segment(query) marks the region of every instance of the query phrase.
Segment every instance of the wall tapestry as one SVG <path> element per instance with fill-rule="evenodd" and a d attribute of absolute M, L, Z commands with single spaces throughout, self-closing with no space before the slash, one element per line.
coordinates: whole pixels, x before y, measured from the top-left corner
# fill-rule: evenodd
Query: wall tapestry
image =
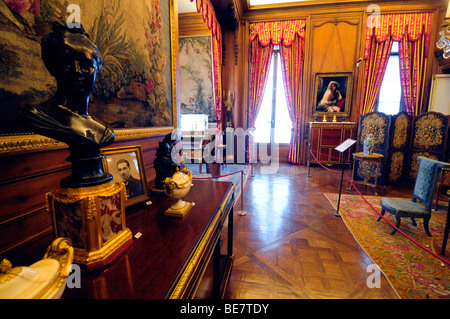
<path fill-rule="evenodd" d="M 146 0 L 142 1 L 122 0 L 107 0 L 99 1 L 77 0 L 74 4 L 79 5 L 80 21 L 92 40 L 96 42 L 103 60 L 103 65 L 90 100 L 89 109 L 91 115 L 110 124 L 115 128 L 137 128 L 173 125 L 174 89 L 174 69 L 171 51 L 172 41 L 172 0 Z M 43 64 L 40 45 L 42 37 L 51 30 L 53 20 L 65 23 L 73 11 L 68 11 L 68 6 L 73 1 L 59 0 L 40 1 L 36 0 L 0 0 L 0 102 L 0 135 L 10 135 L 25 133 L 26 129 L 19 125 L 16 120 L 18 111 L 28 104 L 39 104 L 50 98 L 56 90 L 56 83 Z"/>
<path fill-rule="evenodd" d="M 216 122 L 213 92 L 212 69 L 211 40 L 211 36 L 201 36 L 197 37 L 187 37 L 179 38 L 179 57 L 180 69 L 179 73 L 180 93 L 180 114 L 208 114 L 208 122 Z"/>

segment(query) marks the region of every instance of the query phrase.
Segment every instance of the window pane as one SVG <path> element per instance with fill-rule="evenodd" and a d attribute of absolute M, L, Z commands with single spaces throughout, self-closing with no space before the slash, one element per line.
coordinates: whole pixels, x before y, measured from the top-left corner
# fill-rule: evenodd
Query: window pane
<path fill-rule="evenodd" d="M 266 86 L 263 98 L 257 118 L 255 122 L 255 141 L 258 143 L 270 143 L 270 138 L 271 122 L 272 112 L 273 78 L 273 69 L 274 59 L 272 58 L 270 67 Z"/>
<path fill-rule="evenodd" d="M 277 59 L 277 69 L 276 98 L 274 141 L 276 143 L 289 143 L 291 134 L 291 122 L 287 107 L 282 77 L 281 64 L 279 59 Z M 256 130 L 255 133 L 255 140 L 259 143 L 270 143 L 271 124 L 272 116 L 272 106 L 273 84 L 273 67 L 275 59 L 273 57 L 272 59 L 266 87 L 262 103 L 255 125 Z"/>
<path fill-rule="evenodd" d="M 392 45 L 391 52 L 391 54 L 398 54 L 399 50 L 399 42 L 395 41 L 394 41 Z"/>
<path fill-rule="evenodd" d="M 275 127 L 275 138 L 274 136 L 275 143 L 290 143 L 292 122 L 290 118 L 286 101 L 285 91 L 283 83 L 283 77 L 281 67 L 281 61 L 278 61 L 277 70 L 277 95 L 276 104 Z"/>
<path fill-rule="evenodd" d="M 383 112 L 389 115 L 393 115 L 398 113 L 400 109 L 401 91 L 400 72 L 399 61 L 399 57 L 395 55 L 391 55 L 389 59 L 385 74 L 383 80 L 380 90 L 379 97 L 378 111 Z"/>

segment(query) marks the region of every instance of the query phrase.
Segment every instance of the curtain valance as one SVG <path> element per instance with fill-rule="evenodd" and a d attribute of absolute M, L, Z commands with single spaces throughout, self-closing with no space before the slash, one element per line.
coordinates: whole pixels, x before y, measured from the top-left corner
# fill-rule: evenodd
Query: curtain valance
<path fill-rule="evenodd" d="M 278 45 L 281 43 L 285 46 L 291 46 L 295 38 L 295 34 L 304 39 L 305 33 L 305 20 L 292 20 L 290 21 L 277 21 L 271 22 L 255 23 L 250 25 L 250 43 L 257 37 L 260 44 L 265 47 L 271 43 L 274 45 Z"/>
<path fill-rule="evenodd" d="M 368 17 L 365 45 L 365 50 L 364 59 L 368 58 L 371 45 L 371 40 L 373 36 L 378 43 L 384 43 L 390 36 L 393 41 L 401 41 L 406 35 L 411 43 L 417 41 L 424 35 L 425 44 L 428 44 L 431 35 L 432 13 L 406 13 L 404 14 L 393 14 L 373 15 Z M 427 47 L 426 46 L 425 51 L 426 57 L 428 53 Z"/>
<path fill-rule="evenodd" d="M 219 45 L 221 45 L 222 39 L 222 34 L 220 25 L 216 17 L 215 13 L 214 8 L 210 0 L 189 0 L 192 2 L 196 1 L 196 7 L 198 12 L 203 14 L 202 15 L 203 19 L 206 23 L 213 36 L 216 37 L 217 41 L 218 41 Z"/>

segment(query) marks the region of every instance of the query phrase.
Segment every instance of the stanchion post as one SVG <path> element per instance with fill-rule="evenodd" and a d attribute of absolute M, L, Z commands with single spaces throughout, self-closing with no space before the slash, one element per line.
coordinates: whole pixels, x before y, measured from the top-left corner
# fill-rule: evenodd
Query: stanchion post
<path fill-rule="evenodd" d="M 336 212 L 333 212 L 332 214 L 337 217 L 341 217 L 340 213 L 339 212 L 340 201 L 342 189 L 343 180 L 345 165 L 345 160 L 344 153 L 342 153 L 342 159 L 343 157 L 342 164 L 342 170 L 340 183 L 340 187 L 337 206 Z"/>
<path fill-rule="evenodd" d="M 311 155 L 311 150 L 309 146 L 309 151 L 307 163 L 307 177 L 310 177 L 310 171 Z"/>
<path fill-rule="evenodd" d="M 356 140 L 351 139 L 347 139 L 342 143 L 335 148 L 335 150 L 339 151 L 341 153 L 342 159 L 342 170 L 340 184 L 339 196 L 337 206 L 336 212 L 332 213 L 334 216 L 339 217 L 341 216 L 339 212 L 340 199 L 341 197 L 343 179 L 345 166 L 345 151 L 349 149 L 355 142 L 356 144 Z"/>
<path fill-rule="evenodd" d="M 241 210 L 240 210 L 236 213 L 240 216 L 244 216 L 248 214 L 247 213 L 244 209 L 244 202 L 243 204 L 244 197 L 244 193 L 243 176 L 243 172 L 241 169 Z"/>

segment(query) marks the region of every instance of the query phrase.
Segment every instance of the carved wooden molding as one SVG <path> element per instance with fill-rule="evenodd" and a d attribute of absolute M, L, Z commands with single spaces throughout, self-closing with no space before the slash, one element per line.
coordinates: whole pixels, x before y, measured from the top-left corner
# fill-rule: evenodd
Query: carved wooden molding
<path fill-rule="evenodd" d="M 32 151 L 39 151 L 60 149 L 67 148 L 66 144 L 56 140 L 37 134 L 17 134 L 19 135 L 4 136 L 0 136 L 0 155 L 12 155 Z M 168 134 L 173 131 L 173 127 L 156 127 L 152 128 L 126 129 L 117 129 L 114 131 L 116 136 L 116 142 L 121 141 Z"/>

